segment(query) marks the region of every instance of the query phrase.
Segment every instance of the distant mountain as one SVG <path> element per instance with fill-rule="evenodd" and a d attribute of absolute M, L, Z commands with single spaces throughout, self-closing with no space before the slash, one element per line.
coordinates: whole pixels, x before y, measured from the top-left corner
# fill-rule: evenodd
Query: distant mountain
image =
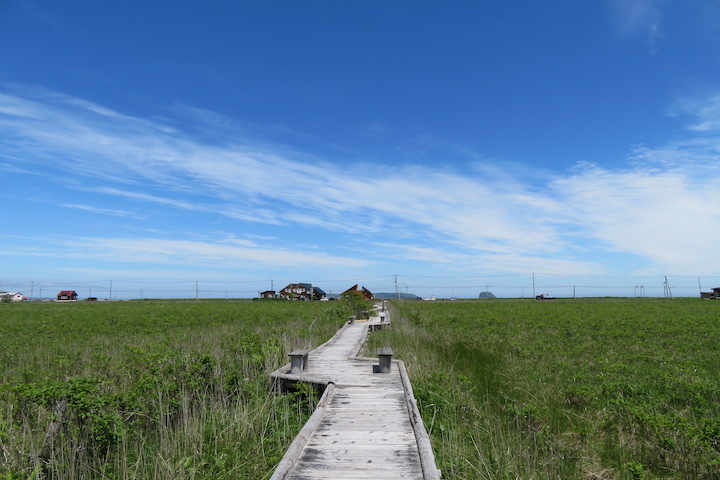
<path fill-rule="evenodd" d="M 419 298 L 416 294 L 402 293 L 395 293 L 389 292 L 391 293 L 375 293 L 375 299 L 381 299 L 379 300 L 388 299 L 406 299 L 415 300 Z"/>

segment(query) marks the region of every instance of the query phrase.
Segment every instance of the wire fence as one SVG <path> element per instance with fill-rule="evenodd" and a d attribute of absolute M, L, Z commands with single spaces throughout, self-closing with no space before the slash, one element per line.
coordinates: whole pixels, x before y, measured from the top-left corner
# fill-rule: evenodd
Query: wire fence
<path fill-rule="evenodd" d="M 290 283 L 308 283 L 323 290 L 329 297 L 334 297 L 356 284 L 364 286 L 374 293 L 395 298 L 406 298 L 416 296 L 423 298 L 476 298 L 491 296 L 499 298 L 533 298 L 538 295 L 545 294 L 559 298 L 604 297 L 699 297 L 701 292 L 720 287 L 720 276 L 667 275 L 643 276 L 578 276 L 537 273 L 525 273 L 451 277 L 395 274 L 353 279 L 277 279 L 153 281 L 118 279 L 75 281 L 4 281 L 0 283 L 0 291 L 19 292 L 29 300 L 46 300 L 55 298 L 60 290 L 76 291 L 79 299 L 90 298 L 117 300 L 146 299 L 242 299 L 259 297 L 263 291 L 278 291 Z"/>

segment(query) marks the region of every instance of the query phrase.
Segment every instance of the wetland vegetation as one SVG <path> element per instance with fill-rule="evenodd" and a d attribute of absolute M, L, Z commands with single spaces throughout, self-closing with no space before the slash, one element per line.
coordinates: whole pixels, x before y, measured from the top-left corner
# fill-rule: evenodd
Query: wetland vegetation
<path fill-rule="evenodd" d="M 437 462 L 447 479 L 720 479 L 720 302 L 695 299 L 581 299 L 544 301 L 522 300 L 492 300 L 469 302 L 395 302 L 392 329 L 370 337 L 372 346 L 390 345 L 407 366 L 422 415 L 433 442 Z"/>
<path fill-rule="evenodd" d="M 720 302 L 691 299 L 579 299 L 542 302 L 530 300 L 498 300 L 439 302 L 391 302 L 392 329 L 372 333 L 365 354 L 371 356 L 377 347 L 390 346 L 405 361 L 444 479 L 720 479 Z M 43 478 L 172 479 L 268 478 L 290 442 L 314 408 L 315 394 L 309 387 L 288 395 L 272 392 L 267 374 L 287 361 L 286 353 L 296 348 L 314 348 L 330 338 L 352 313 L 350 302 L 228 301 L 140 301 L 0 304 L 0 480 Z"/>

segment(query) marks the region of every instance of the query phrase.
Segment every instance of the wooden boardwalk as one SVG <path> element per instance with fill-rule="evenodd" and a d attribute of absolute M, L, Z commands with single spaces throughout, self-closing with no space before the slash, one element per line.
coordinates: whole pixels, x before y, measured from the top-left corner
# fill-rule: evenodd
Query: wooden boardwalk
<path fill-rule="evenodd" d="M 307 364 L 301 374 L 288 374 L 291 366 L 287 365 L 271 374 L 274 378 L 286 381 L 302 381 L 327 385 L 316 411 L 298 435 L 270 480 L 359 479 L 439 479 L 428 437 L 419 415 L 403 363 L 393 359 L 391 373 L 374 373 L 378 359 L 356 357 L 367 337 L 369 328 L 380 325 L 380 317 L 371 317 L 369 321 L 358 321 L 344 326 L 332 339 L 309 353 Z"/>

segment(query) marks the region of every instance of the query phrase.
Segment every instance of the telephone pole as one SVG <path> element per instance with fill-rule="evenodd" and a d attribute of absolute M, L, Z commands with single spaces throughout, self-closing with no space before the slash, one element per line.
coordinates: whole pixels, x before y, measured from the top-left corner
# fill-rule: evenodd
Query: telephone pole
<path fill-rule="evenodd" d="M 536 296 L 535 283 L 535 275 L 536 274 L 532 273 L 532 282 L 533 294 L 533 298 L 537 297 Z"/>

